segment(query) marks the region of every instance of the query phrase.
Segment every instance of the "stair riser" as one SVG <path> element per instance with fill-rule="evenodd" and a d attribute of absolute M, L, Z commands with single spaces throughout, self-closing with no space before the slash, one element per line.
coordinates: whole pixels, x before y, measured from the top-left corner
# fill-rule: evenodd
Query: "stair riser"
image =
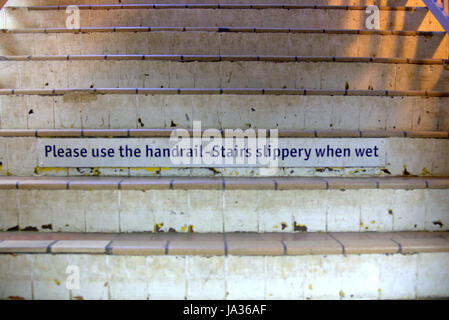
<path fill-rule="evenodd" d="M 84 33 L 80 34 L 68 33 L 41 33 L 3 34 L 0 38 L 0 55 L 64 55 L 97 54 L 150 54 L 243 55 L 315 56 L 383 57 L 428 58 L 448 58 L 448 34 L 436 34 L 429 36 L 368 35 L 313 33 L 245 33 L 191 32 L 121 32 L 107 33 Z"/>
<path fill-rule="evenodd" d="M 30 62 L 4 61 L 0 63 L 1 74 L 0 87 L 7 88 L 114 88 L 262 88 L 332 89 L 381 90 L 424 90 L 447 91 L 449 87 L 449 69 L 442 65 L 395 64 L 378 63 L 310 62 L 226 62 L 120 61 L 34 61 Z"/>
<path fill-rule="evenodd" d="M 290 232 L 302 230 L 309 232 L 358 232 L 375 231 L 379 232 L 398 231 L 438 231 L 449 230 L 449 189 L 386 190 L 376 189 L 362 190 L 289 190 L 285 191 L 267 190 L 148 190 L 0 190 L 0 195 L 3 205 L 1 212 L 1 230 L 7 230 L 18 226 L 19 230 L 32 229 L 40 231 L 69 232 L 154 232 L 158 230 L 162 232 L 174 231 L 184 233 L 189 231 L 200 232 Z"/>
<path fill-rule="evenodd" d="M 232 129 L 259 128 L 263 129 L 322 130 L 336 129 L 353 130 L 408 130 L 449 131 L 449 98 L 358 96 L 247 95 L 142 95 L 138 94 L 102 95 L 73 95 L 59 96 L 0 96 L 0 129 L 9 129 L 151 129 L 172 128 L 173 122 L 181 128 L 192 128 L 192 120 L 201 121 L 202 128 Z"/>
<path fill-rule="evenodd" d="M 364 5 L 397 6 L 424 6 L 424 3 L 420 0 L 406 0 L 396 1 L 392 4 L 390 0 L 321 0 L 319 4 L 328 5 Z M 311 0 L 196 0 L 191 3 L 206 3 L 215 4 L 219 3 L 224 4 L 277 4 L 275 3 L 284 4 L 310 4 Z M 53 5 L 71 5 L 75 2 L 72 0 L 9 0 L 7 5 L 12 6 Z M 145 4 L 151 3 L 152 4 L 188 4 L 190 1 L 182 0 L 108 0 L 107 4 L 136 4 L 140 3 Z M 76 3 L 80 5 L 89 5 L 104 4 L 103 0 L 77 0 Z"/>
<path fill-rule="evenodd" d="M 445 176 L 449 175 L 449 163 L 447 162 L 449 150 L 449 139 L 443 139 L 388 138 L 385 145 L 387 165 L 383 168 L 353 168 L 311 168 L 285 169 L 283 175 L 292 175 L 298 174 L 307 175 L 321 175 L 342 176 L 359 175 L 361 170 L 362 175 L 379 175 L 381 170 L 384 174 L 399 175 L 426 175 Z M 29 176 L 42 174 L 67 176 L 65 175 L 116 175 L 120 176 L 137 175 L 176 175 L 183 171 L 185 175 L 195 174 L 196 171 L 206 171 L 205 175 L 214 175 L 217 171 L 206 169 L 192 169 L 162 170 L 158 168 L 103 168 L 92 170 L 83 170 L 74 168 L 68 169 L 61 168 L 57 169 L 38 169 L 36 145 L 38 138 L 30 137 L 11 137 L 9 138 L 0 138 L 0 161 L 2 161 L 1 174 L 6 175 Z M 236 168 L 219 169 L 219 172 L 226 175 L 243 175 L 256 176 L 260 174 L 258 169 L 247 168 L 239 172 Z M 277 172 L 277 176 L 283 172 Z"/>
<path fill-rule="evenodd" d="M 219 257 L 177 256 L 166 257 L 156 256 L 140 257 L 136 256 L 74 255 L 0 255 L 0 280 L 2 284 L 0 291 L 0 299 L 16 298 L 35 299 L 193 299 L 404 299 L 449 297 L 448 253 L 420 253 L 413 255 L 384 255 L 378 254 L 314 256 L 280 257 L 268 256 L 264 257 L 238 256 Z M 80 274 L 80 289 L 68 290 L 66 286 L 67 273 L 66 269 L 69 265 L 78 267 Z"/>
<path fill-rule="evenodd" d="M 365 22 L 369 16 L 364 10 L 318 9 L 266 9 L 260 10 L 254 9 L 121 9 L 114 10 L 80 10 L 80 27 L 107 27 L 130 26 L 145 26 L 202 27 L 207 26 L 230 27 L 250 27 L 297 28 L 304 27 L 308 28 L 359 29 L 366 29 Z M 410 11 L 382 11 L 380 13 L 380 30 L 444 31 L 434 16 L 426 10 Z M 34 10 L 5 8 L 6 14 L 6 28 L 31 28 L 66 27 L 66 21 L 69 16 L 64 10 Z"/>

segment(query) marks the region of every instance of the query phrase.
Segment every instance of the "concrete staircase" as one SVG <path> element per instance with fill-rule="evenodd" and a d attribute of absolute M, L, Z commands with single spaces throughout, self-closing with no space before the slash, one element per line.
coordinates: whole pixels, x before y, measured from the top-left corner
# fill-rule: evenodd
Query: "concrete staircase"
<path fill-rule="evenodd" d="M 420 1 L 331 0 L 309 3 L 300 0 L 270 1 L 150 1 L 100 1 L 10 0 L 0 13 L 2 29 L 0 37 L 0 232 L 0 299 L 408 299 L 449 297 L 449 100 L 448 35 Z M 152 167 L 40 167 L 36 142 L 41 138 L 168 138 L 174 128 L 192 129 L 192 120 L 201 121 L 202 129 L 277 128 L 281 138 L 385 138 L 386 165 L 381 167 L 281 167 L 269 172 L 260 168 Z M 366 5 L 380 5 L 380 30 L 366 30 Z M 80 6 L 80 29 L 66 29 L 66 5 Z M 66 286 L 66 279 L 79 273 L 79 286 Z"/>

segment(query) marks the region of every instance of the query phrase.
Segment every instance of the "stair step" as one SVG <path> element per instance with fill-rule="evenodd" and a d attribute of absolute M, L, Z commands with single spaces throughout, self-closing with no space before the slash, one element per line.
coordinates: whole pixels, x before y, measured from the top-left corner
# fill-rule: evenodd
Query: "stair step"
<path fill-rule="evenodd" d="M 10 177 L 0 177 L 0 190 L 19 189 L 58 190 L 147 190 L 155 189 L 172 190 L 204 190 L 210 188 L 217 190 L 293 190 L 304 190 L 317 189 L 321 190 L 334 189 L 410 189 L 449 189 L 449 177 L 384 177 L 352 178 L 324 177 L 264 177 L 250 178 L 228 177 L 122 177 L 21 177 L 8 176 Z"/>
<path fill-rule="evenodd" d="M 329 29 L 325 30 L 311 29 L 262 29 L 244 28 L 184 28 L 172 28 L 126 27 L 124 28 L 81 28 L 81 34 L 78 30 L 64 29 L 37 29 L 5 30 L 0 39 L 0 55 L 38 55 L 139 54 L 169 54 L 238 55 L 323 56 L 386 57 L 413 58 L 448 58 L 448 35 L 444 32 L 394 31 Z"/>
<path fill-rule="evenodd" d="M 427 252 L 449 252 L 449 232 L 387 232 L 379 233 L 373 232 L 357 233 L 353 232 L 327 233 L 229 233 L 194 234 L 162 233 L 107 234 L 85 233 L 44 233 L 22 232 L 1 232 L 0 237 L 0 253 L 81 254 L 101 254 L 143 256 L 162 255 L 193 256 L 220 256 L 224 255 L 243 256 L 322 255 L 347 254 L 405 254 Z"/>
<path fill-rule="evenodd" d="M 251 178 L 222 177 L 154 177 L 150 178 L 62 177 L 43 178 L 29 177 L 1 177 L 0 182 L 0 197 L 4 203 L 0 230 L 23 230 L 67 232 L 165 232 L 174 231 L 182 233 L 191 232 L 207 233 L 214 232 L 284 232 L 305 231 L 313 232 L 420 231 L 438 231 L 449 230 L 449 177 L 385 178 L 341 178 L 325 177 L 317 178 L 281 177 Z"/>
<path fill-rule="evenodd" d="M 143 3 L 130 3 L 108 4 L 75 4 L 81 10 L 107 10 L 130 9 L 216 9 L 283 9 L 287 10 L 300 9 L 320 9 L 343 10 L 365 10 L 367 6 L 363 5 L 340 5 L 318 4 L 309 3 L 305 4 L 266 3 L 265 4 L 259 3 L 246 3 L 248 4 L 237 3 L 222 4 L 216 3 L 150 3 L 147 2 Z M 72 5 L 69 4 L 64 5 L 19 6 L 8 5 L 8 7 L 12 9 L 26 8 L 29 10 L 34 10 L 38 11 L 45 10 L 65 10 Z M 382 6 L 378 6 L 381 11 L 408 11 L 429 10 L 424 6 Z"/>
<path fill-rule="evenodd" d="M 424 6 L 423 0 L 402 0 L 393 2 L 389 0 L 321 0 L 320 5 L 367 5 L 390 6 Z M 9 0 L 7 5 L 12 6 L 33 6 L 56 5 L 71 5 L 75 4 L 82 5 L 105 4 L 104 1 L 94 0 Z M 264 4 L 275 4 L 279 3 L 284 4 L 310 4 L 311 0 L 196 0 L 192 3 L 201 4 Z M 187 4 L 187 0 L 108 0 L 107 4 L 177 4 Z"/>
<path fill-rule="evenodd" d="M 131 129 L 131 136 L 150 134 L 156 134 L 155 130 L 145 131 L 149 129 L 174 129 L 173 125 L 187 129 L 192 128 L 192 120 L 201 121 L 202 128 L 232 129 L 237 128 L 255 128 L 268 129 L 291 130 L 298 136 L 313 137 L 314 129 L 325 134 L 330 128 L 337 135 L 360 137 L 404 137 L 403 131 L 408 131 L 406 137 L 418 136 L 435 138 L 444 133 L 420 133 L 420 131 L 449 131 L 449 92 L 415 91 L 397 91 L 313 90 L 257 89 L 208 89 L 111 89 L 54 89 L 24 90 L 18 89 L 0 90 L 1 137 L 10 134 L 19 136 L 19 132 L 11 129 L 21 129 L 21 136 L 35 136 L 35 130 L 39 129 L 39 135 L 50 129 L 55 136 L 80 136 L 80 129 L 104 129 L 108 136 L 121 135 L 120 129 Z"/>
<path fill-rule="evenodd" d="M 351 62 L 312 62 L 308 61 L 290 62 L 255 61 L 242 61 L 238 62 L 226 61 L 211 62 L 207 61 L 186 63 L 177 61 L 86 61 L 0 61 L 1 78 L 0 86 L 4 88 L 24 89 L 33 88 L 39 89 L 52 88 L 146 88 L 277 88 L 300 89 L 320 89 L 391 90 L 422 90 L 449 91 L 449 69 L 446 65 L 436 64 L 431 65 Z M 359 75 L 366 75 L 362 79 Z"/>
<path fill-rule="evenodd" d="M 106 235 L 86 234 L 67 235 L 32 233 L 1 233 L 0 249 L 4 254 L 0 254 L 0 299 L 253 299 L 406 299 L 440 297 L 447 297 L 449 290 L 449 275 L 447 265 L 449 261 L 449 233 L 403 233 L 336 233 L 278 234 L 226 234 L 224 240 L 222 234 L 197 235 L 161 234 Z M 78 287 L 68 287 L 68 276 L 75 273 L 80 275 Z"/>
<path fill-rule="evenodd" d="M 188 62 L 212 62 L 229 61 L 233 62 L 254 61 L 279 62 L 342 62 L 365 63 L 402 64 L 435 65 L 440 65 L 449 64 L 449 60 L 445 59 L 427 58 L 428 59 L 405 58 L 383 57 L 362 57 L 340 56 L 288 56 L 266 55 L 197 55 L 193 54 L 189 55 L 172 54 L 160 55 L 130 54 L 105 54 L 100 55 L 23 55 L 1 56 L 1 61 L 112 61 L 165 61 Z"/>
<path fill-rule="evenodd" d="M 138 5 L 130 5 L 127 9 L 126 5 L 108 6 L 86 6 L 84 10 L 80 10 L 80 26 L 91 27 L 142 26 L 142 25 L 182 27 L 211 26 L 227 25 L 231 27 L 276 27 L 295 28 L 299 27 L 320 28 L 366 29 L 365 22 L 368 17 L 363 6 L 321 6 L 317 8 L 313 5 L 309 7 L 302 5 L 295 9 L 270 8 L 264 5 L 259 6 L 266 9 L 239 9 L 239 5 L 228 5 L 229 9 L 220 9 L 185 8 L 186 5 L 176 6 L 176 9 L 152 8 L 142 8 Z M 404 30 L 443 31 L 442 27 L 426 7 L 395 8 L 391 7 L 382 7 L 380 13 L 380 30 Z M 6 21 L 6 28 L 27 28 L 66 27 L 67 14 L 64 7 L 60 9 L 56 7 L 5 7 Z"/>
<path fill-rule="evenodd" d="M 55 138 L 59 137 L 70 138 L 119 137 L 127 137 L 131 138 L 142 137 L 164 137 L 166 138 L 171 136 L 173 129 L 0 129 L 0 137 L 51 137 Z M 277 132 L 280 138 L 389 138 L 393 137 L 412 138 L 448 139 L 449 132 L 445 131 L 425 131 L 411 130 L 407 131 L 391 130 L 365 130 L 361 131 L 357 130 L 303 130 L 297 129 L 281 130 Z M 237 136 L 245 137 L 245 131 L 240 132 L 236 132 Z M 184 129 L 192 135 L 193 129 Z M 200 133 L 204 133 L 203 129 Z"/>
<path fill-rule="evenodd" d="M 449 164 L 446 160 L 449 153 L 447 132 L 434 134 L 430 136 L 438 139 L 426 138 L 427 134 L 418 132 L 410 137 L 405 138 L 402 131 L 402 137 L 390 136 L 385 138 L 386 166 L 362 167 L 357 166 L 333 168 L 313 165 L 309 167 L 297 167 L 283 166 L 275 170 L 275 175 L 304 175 L 308 176 L 319 175 L 351 176 L 356 175 L 372 176 L 383 175 L 424 175 L 445 176 L 449 175 Z M 213 175 L 217 174 L 230 175 L 256 176 L 265 172 L 256 168 L 246 167 L 210 168 L 185 168 L 179 167 L 171 168 L 167 162 L 166 168 L 145 168 L 135 167 L 129 168 L 125 165 L 109 168 L 40 168 L 38 161 L 37 146 L 39 137 L 22 137 L 26 131 L 5 130 L 5 137 L 0 138 L 0 161 L 2 162 L 1 175 L 16 175 L 20 176 L 43 175 L 73 176 L 86 175 L 101 175 L 126 176 L 145 175 L 149 176 L 158 175 Z M 154 135 L 155 131 L 137 130 L 133 131 L 119 130 L 113 135 L 127 136 L 132 132 L 135 137 L 148 137 Z M 321 131 L 321 137 L 337 138 L 342 136 L 353 137 L 360 132 L 349 131 L 337 133 Z M 106 130 L 82 130 L 83 137 L 103 137 L 108 133 L 115 132 Z M 76 131 L 60 132 L 70 138 Z M 56 136 L 55 131 L 46 132 L 45 136 Z M 312 132 L 306 131 L 301 133 L 311 138 Z M 372 132 L 374 137 L 379 136 L 376 132 Z M 159 135 L 160 139 L 169 139 L 168 137 L 164 138 Z M 111 139 L 109 135 L 106 139 Z M 287 136 L 291 134 L 287 132 Z"/>
<path fill-rule="evenodd" d="M 257 34 L 272 33 L 281 34 L 285 33 L 290 34 L 337 34 L 360 35 L 384 35 L 407 36 L 425 36 L 430 37 L 438 35 L 444 35 L 445 31 L 402 30 L 361 29 L 363 28 L 346 29 L 340 28 L 323 28 L 299 27 L 295 28 L 281 27 L 244 27 L 246 26 L 233 27 L 228 25 L 218 26 L 200 26 L 196 27 L 182 26 L 153 26 L 149 25 L 143 26 L 119 26 L 115 26 L 81 27 L 77 29 L 62 27 L 45 27 L 3 28 L 1 33 L 10 34 L 74 34 L 97 33 L 125 34 L 130 33 L 143 33 L 182 32 L 182 37 L 191 32 L 225 33 L 224 34 L 244 33 Z"/>
<path fill-rule="evenodd" d="M 139 87 L 117 88 L 65 88 L 41 89 L 29 88 L 25 89 L 3 88 L 0 89 L 0 95 L 4 96 L 13 95 L 24 95 L 59 96 L 69 94 L 116 94 L 127 95 L 132 94 L 155 95 L 256 95 L 276 95 L 325 96 L 329 95 L 344 96 L 381 96 L 386 97 L 405 96 L 432 97 L 448 97 L 448 91 L 418 90 L 374 90 L 332 89 L 334 90 L 320 89 L 268 88 L 137 88 Z"/>

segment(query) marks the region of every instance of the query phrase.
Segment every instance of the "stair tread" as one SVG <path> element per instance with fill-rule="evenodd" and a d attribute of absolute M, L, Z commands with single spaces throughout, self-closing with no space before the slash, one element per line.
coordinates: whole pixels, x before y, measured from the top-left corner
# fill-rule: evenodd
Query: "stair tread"
<path fill-rule="evenodd" d="M 182 0 L 108 0 L 106 4 L 185 4 L 191 2 L 195 4 L 242 4 L 246 5 L 255 4 L 275 4 L 279 3 L 284 4 L 290 4 L 299 5 L 304 4 L 309 5 L 315 1 L 307 0 L 196 0 L 192 1 Z M 362 5 L 377 5 L 382 6 L 386 5 L 391 6 L 403 6 L 407 3 L 407 6 L 422 6 L 425 4 L 420 0 L 397 1 L 393 2 L 386 0 L 354 0 L 350 1 L 346 0 L 319 0 L 320 4 L 326 5 L 346 5 L 350 4 L 355 5 L 359 4 Z M 20 6 L 25 4 L 34 5 L 58 5 L 70 3 L 71 4 L 88 4 L 99 3 L 99 0 L 76 0 L 72 1 L 60 0 L 9 0 L 7 5 Z"/>
<path fill-rule="evenodd" d="M 449 91 L 417 90 L 380 90 L 332 89 L 322 89 L 270 88 L 177 88 L 151 88 L 66 88 L 38 89 L 30 88 L 26 89 L 22 88 L 18 89 L 10 88 L 0 88 L 0 95 L 47 95 L 82 94 L 86 93 L 95 94 L 241 94 L 245 95 L 247 94 L 256 95 L 265 94 L 278 95 L 282 94 L 295 95 L 319 95 L 362 96 L 412 96 L 435 97 L 449 97 Z"/>
<path fill-rule="evenodd" d="M 172 133 L 173 129 L 164 129 L 159 129 L 0 129 L 0 137 L 82 137 L 86 138 L 91 137 L 170 137 Z M 295 137 L 314 138 L 338 138 L 342 137 L 363 138 L 388 138 L 392 137 L 413 138 L 432 138 L 449 139 L 449 132 L 443 130 L 439 131 L 421 130 L 376 130 L 372 129 L 362 130 L 345 130 L 341 129 L 325 130 L 283 129 L 278 129 L 278 136 L 282 138 Z M 191 133 L 193 129 L 184 129 Z"/>
<path fill-rule="evenodd" d="M 143 60 L 156 61 L 192 61 L 207 62 L 230 61 L 252 61 L 293 62 L 325 62 L 346 63 L 350 62 L 359 63 L 381 63 L 404 64 L 421 64 L 426 65 L 445 64 L 449 64 L 449 59 L 440 59 L 430 58 L 424 59 L 408 58 L 386 57 L 362 57 L 340 56 L 290 56 L 268 55 L 199 55 L 189 54 L 187 55 L 175 54 L 153 55 L 147 54 L 88 54 L 84 55 L 14 55 L 0 56 L 0 61 L 69 61 L 74 60 L 78 61 L 107 60 L 119 61 L 123 60 L 130 61 L 135 60 L 139 61 Z"/>
<path fill-rule="evenodd" d="M 0 253 L 86 253 L 122 255 L 229 255 L 298 255 L 321 254 L 361 254 L 382 253 L 387 254 L 398 253 L 443 252 L 449 251 L 449 232 L 380 232 L 298 233 L 227 233 L 223 234 L 161 233 L 113 234 L 72 233 L 68 234 L 62 233 L 0 232 Z"/>
<path fill-rule="evenodd" d="M 21 177 L 7 176 L 0 178 L 0 189 L 29 189 L 52 190 L 116 190 L 120 189 L 129 190 L 170 189 L 181 190 L 186 189 L 190 190 L 203 189 L 237 190 L 241 189 L 252 190 L 258 190 L 262 189 L 273 190 L 346 189 L 449 189 L 449 177 L 438 177 L 434 176 L 424 177 L 206 177 L 91 177 L 49 177 L 45 176 L 39 177 Z"/>
<path fill-rule="evenodd" d="M 99 26 L 95 27 L 82 27 L 78 29 L 72 29 L 56 27 L 38 28 L 12 28 L 0 29 L 0 33 L 78 33 L 101 32 L 164 32 L 194 32 L 243 33 L 308 33 L 341 34 L 370 35 L 387 35 L 410 36 L 423 36 L 446 35 L 445 31 L 400 30 L 354 29 L 332 28 L 301 28 L 295 27 L 289 28 L 281 27 L 277 28 L 273 27 L 225 27 L 227 26 L 213 27 L 206 26 L 198 27 L 183 27 L 161 26 L 157 27 L 151 26 L 126 26 L 104 27 Z"/>
<path fill-rule="evenodd" d="M 364 10 L 369 6 L 365 5 L 346 5 L 324 4 L 300 4 L 278 3 L 265 4 L 259 3 L 238 4 L 232 3 L 227 4 L 211 3 L 182 3 L 176 4 L 172 3 L 166 4 L 147 2 L 149 3 L 103 4 L 81 4 L 77 5 L 80 10 L 100 10 L 123 9 L 282 9 L 286 10 L 291 9 L 324 9 L 347 10 Z M 401 6 L 382 5 L 378 6 L 379 10 L 392 11 L 416 11 L 421 10 L 426 11 L 430 10 L 425 6 Z M 7 6 L 7 8 L 15 9 L 20 8 L 26 8 L 29 10 L 63 10 L 71 5 L 32 5 L 30 6 Z"/>

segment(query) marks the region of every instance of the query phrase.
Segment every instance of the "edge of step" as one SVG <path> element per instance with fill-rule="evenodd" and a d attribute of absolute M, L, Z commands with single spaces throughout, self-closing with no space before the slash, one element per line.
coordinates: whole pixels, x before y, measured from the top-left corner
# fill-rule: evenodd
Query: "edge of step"
<path fill-rule="evenodd" d="M 315 62 L 374 63 L 401 64 L 438 65 L 449 64 L 449 59 L 439 59 L 429 58 L 425 59 L 413 58 L 385 57 L 362 57 L 340 56 L 286 56 L 264 55 L 182 55 L 178 54 L 166 55 L 134 54 L 108 54 L 104 55 L 98 54 L 90 54 L 88 55 L 24 55 L 0 56 L 0 61 L 94 61 L 119 61 L 123 60 L 130 61 L 166 61 L 189 62 L 193 61 L 202 62 L 239 61 L 253 61 L 286 62 Z"/>
<path fill-rule="evenodd" d="M 276 256 L 352 254 L 409 254 L 425 252 L 449 252 L 449 232 L 404 232 L 330 233 L 224 233 L 203 234 L 157 233 L 115 234 L 13 232 L 0 232 L 0 254 L 19 254 L 23 253 L 46 254 L 87 254 L 138 255 L 181 255 L 226 256 L 230 255 L 245 256 Z"/>
<path fill-rule="evenodd" d="M 0 88 L 0 95 L 38 95 L 55 96 L 69 94 L 144 94 L 148 95 L 161 94 L 228 94 L 259 95 L 263 94 L 268 95 L 308 95 L 353 96 L 386 96 L 390 97 L 399 96 L 447 97 L 449 97 L 449 91 L 408 90 L 378 90 L 326 89 L 298 89 L 268 88 L 64 88 L 42 89 L 24 89 Z"/>
<path fill-rule="evenodd" d="M 387 35 L 410 36 L 422 36 L 445 35 L 446 31 L 426 31 L 404 30 L 392 30 L 358 29 L 340 29 L 318 28 L 270 28 L 259 27 L 255 28 L 251 27 L 168 27 L 135 26 L 133 27 L 85 27 L 77 29 L 59 28 L 24 28 L 0 29 L 0 33 L 4 34 L 11 33 L 69 33 L 112 32 L 206 32 L 229 33 L 313 33 L 336 34 L 371 35 Z"/>
<path fill-rule="evenodd" d="M 0 137 L 50 137 L 73 138 L 115 137 L 169 137 L 177 130 L 169 129 L 0 129 Z M 278 137 L 283 138 L 378 138 L 390 138 L 394 137 L 403 138 L 420 138 L 443 139 L 449 139 L 449 131 L 431 131 L 409 130 L 404 131 L 396 130 L 324 130 L 278 129 Z M 237 132 L 232 131 L 232 135 L 246 137 L 245 131 Z M 182 129 L 191 135 L 195 132 L 193 129 Z M 226 129 L 220 131 L 226 135 Z M 206 130 L 202 130 L 195 133 L 201 133 Z"/>
<path fill-rule="evenodd" d="M 0 190 L 12 189 L 25 190 L 153 190 L 274 190 L 278 191 L 285 190 L 329 190 L 336 189 L 340 190 L 353 189 L 403 189 L 407 190 L 418 189 L 449 189 L 449 177 L 368 177 L 364 178 L 344 177 L 227 177 L 29 177 L 5 176 L 0 178 Z"/>
<path fill-rule="evenodd" d="M 103 4 L 81 5 L 75 5 L 81 10 L 103 10 L 126 9 L 260 9 L 283 9 L 287 10 L 294 9 L 307 9 L 342 10 L 365 10 L 370 6 L 364 5 L 340 5 L 318 4 L 256 4 L 233 4 L 235 3 L 225 4 L 197 3 L 191 4 L 187 3 L 183 4 L 170 4 L 138 3 L 136 4 Z M 25 8 L 29 10 L 39 11 L 46 10 L 65 10 L 71 5 L 38 5 L 34 6 L 8 6 L 4 7 L 12 10 Z M 424 6 L 377 6 L 379 10 L 386 11 L 428 11 L 429 9 Z"/>

